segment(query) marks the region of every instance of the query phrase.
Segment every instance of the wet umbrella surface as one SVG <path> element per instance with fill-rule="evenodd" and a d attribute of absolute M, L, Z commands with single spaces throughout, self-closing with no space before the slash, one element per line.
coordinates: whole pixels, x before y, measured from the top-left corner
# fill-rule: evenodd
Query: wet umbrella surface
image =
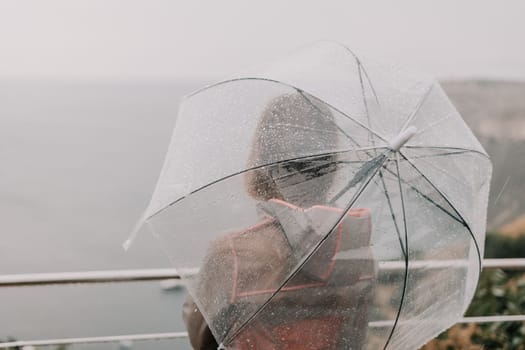
<path fill-rule="evenodd" d="M 430 78 L 357 57 L 345 47 L 335 43 L 317 43 L 279 61 L 263 72 L 246 74 L 199 90 L 183 99 L 166 160 L 150 204 L 138 226 L 147 223 L 157 235 L 220 346 L 231 349 L 415 349 L 460 319 L 472 298 L 480 272 L 491 165 L 489 158 L 436 81 Z"/>

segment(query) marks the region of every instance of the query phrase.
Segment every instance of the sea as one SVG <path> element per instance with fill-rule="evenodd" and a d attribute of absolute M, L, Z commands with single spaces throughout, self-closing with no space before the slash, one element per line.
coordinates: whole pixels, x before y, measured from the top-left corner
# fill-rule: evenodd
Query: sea
<path fill-rule="evenodd" d="M 202 84 L 198 82 L 103 82 L 0 81 L 0 275 L 30 273 L 159 268 L 171 267 L 154 237 L 143 233 L 126 253 L 121 246 L 147 204 L 160 170 L 176 118 L 180 98 Z M 28 340 L 137 334 L 184 331 L 181 315 L 181 305 L 185 296 L 185 290 L 164 291 L 158 281 L 103 284 L 0 288 L 0 339 Z M 134 342 L 131 349 L 191 349 L 187 340 Z M 67 349 L 120 349 L 118 342 L 96 345 L 75 345 Z"/>

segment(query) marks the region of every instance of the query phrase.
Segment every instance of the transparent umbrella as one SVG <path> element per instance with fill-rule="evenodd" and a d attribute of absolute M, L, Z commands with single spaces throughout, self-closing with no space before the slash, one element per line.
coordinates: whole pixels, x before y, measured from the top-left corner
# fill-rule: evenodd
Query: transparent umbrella
<path fill-rule="evenodd" d="M 415 349 L 457 321 L 464 313 L 474 293 L 481 267 L 491 166 L 489 158 L 436 81 L 424 76 L 358 57 L 347 48 L 336 43 L 323 42 L 304 48 L 257 73 L 248 73 L 204 88 L 183 99 L 164 165 L 150 203 L 136 229 L 148 223 L 180 274 L 218 344 L 226 349 Z"/>

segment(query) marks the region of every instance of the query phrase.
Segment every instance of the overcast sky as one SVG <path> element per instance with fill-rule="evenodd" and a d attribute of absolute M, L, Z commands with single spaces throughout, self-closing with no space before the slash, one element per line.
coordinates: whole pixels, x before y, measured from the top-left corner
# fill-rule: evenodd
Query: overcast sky
<path fill-rule="evenodd" d="M 239 1 L 117 0 L 0 0 L 0 79 L 139 79 L 218 78 L 251 66 L 266 62 L 307 43 L 321 39 L 338 40 L 354 49 L 382 60 L 388 59 L 426 71 L 441 78 L 459 78 L 463 77 L 525 79 L 525 0 L 487 1 L 446 0 L 432 1 L 327 1 L 289 0 Z"/>

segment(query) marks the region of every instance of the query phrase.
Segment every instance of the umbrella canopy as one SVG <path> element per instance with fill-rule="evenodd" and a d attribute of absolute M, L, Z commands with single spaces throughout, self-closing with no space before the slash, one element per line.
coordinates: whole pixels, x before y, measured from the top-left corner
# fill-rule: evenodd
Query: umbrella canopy
<path fill-rule="evenodd" d="M 434 79 L 358 57 L 343 45 L 325 42 L 309 46 L 257 73 L 247 73 L 199 90 L 183 99 L 166 159 L 149 206 L 137 228 L 148 222 L 183 279 L 218 342 L 228 349 L 265 349 L 416 348 L 461 318 L 473 295 L 481 268 L 491 164 L 488 156 Z"/>

